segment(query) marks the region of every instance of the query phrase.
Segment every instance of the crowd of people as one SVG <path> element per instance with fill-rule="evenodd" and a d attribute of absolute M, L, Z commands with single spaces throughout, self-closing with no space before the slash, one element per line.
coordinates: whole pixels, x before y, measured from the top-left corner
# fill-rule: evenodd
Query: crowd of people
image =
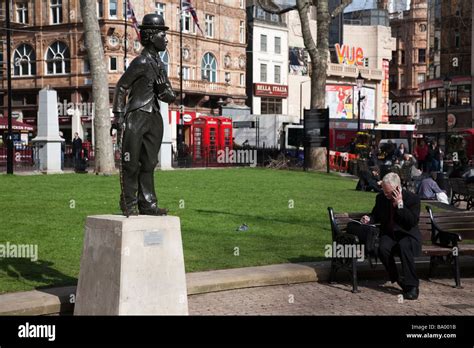
<path fill-rule="evenodd" d="M 420 199 L 429 200 L 435 200 L 449 205 L 449 199 L 446 191 L 442 189 L 438 183 L 438 173 L 443 170 L 443 160 L 444 154 L 435 140 L 430 141 L 420 140 L 411 155 L 403 142 L 397 148 L 396 144 L 390 141 L 382 145 L 380 149 L 376 146 L 372 146 L 369 156 L 368 165 L 370 166 L 366 169 L 359 170 L 358 174 L 359 180 L 356 189 L 363 191 L 372 191 L 378 193 L 382 192 L 382 179 L 388 172 L 393 172 L 399 175 L 404 182 L 410 182 L 412 185 L 412 191 L 418 195 Z M 450 177 L 465 177 L 467 184 L 474 179 L 474 170 L 467 168 L 458 168 L 450 174 Z"/>

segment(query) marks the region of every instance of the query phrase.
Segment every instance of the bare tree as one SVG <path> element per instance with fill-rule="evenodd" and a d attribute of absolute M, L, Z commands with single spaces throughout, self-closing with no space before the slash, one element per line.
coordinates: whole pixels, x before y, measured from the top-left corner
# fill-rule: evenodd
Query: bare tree
<path fill-rule="evenodd" d="M 311 59 L 311 66 L 312 70 L 311 79 L 311 108 L 325 108 L 327 72 L 329 55 L 329 29 L 331 20 L 340 14 L 348 5 L 352 3 L 352 0 L 341 0 L 341 3 L 330 13 L 328 0 L 296 0 L 295 5 L 283 7 L 272 0 L 257 0 L 258 5 L 266 11 L 271 13 L 280 14 L 293 10 L 298 10 L 300 19 L 304 45 Z M 309 161 L 311 169 L 323 169 L 326 165 L 325 152 L 323 148 L 312 149 L 312 152 Z M 316 10 L 317 26 L 317 37 L 315 42 L 311 32 L 309 16 L 309 11 L 311 6 L 315 6 Z"/>
<path fill-rule="evenodd" d="M 115 171 L 112 140 L 110 133 L 111 124 L 109 107 L 109 91 L 107 69 L 104 57 L 104 52 L 99 24 L 96 11 L 96 0 L 80 0 L 80 6 L 84 29 L 85 41 L 85 45 L 87 50 L 92 80 L 92 86 L 94 105 L 94 121 L 95 145 L 95 173 L 109 174 Z"/>
<path fill-rule="evenodd" d="M 348 5 L 352 3 L 352 0 L 342 0 L 340 4 L 330 14 L 328 0 L 296 0 L 296 5 L 284 7 L 278 5 L 272 0 L 257 0 L 257 3 L 266 11 L 271 13 L 280 14 L 293 10 L 298 10 L 300 19 L 304 45 L 311 59 L 311 66 L 312 70 L 311 81 L 311 108 L 325 108 L 325 89 L 327 77 L 327 73 L 329 53 L 329 27 L 332 19 L 339 15 Z M 315 6 L 317 15 L 317 40 L 315 41 L 311 32 L 309 16 L 309 11 L 311 6 Z"/>

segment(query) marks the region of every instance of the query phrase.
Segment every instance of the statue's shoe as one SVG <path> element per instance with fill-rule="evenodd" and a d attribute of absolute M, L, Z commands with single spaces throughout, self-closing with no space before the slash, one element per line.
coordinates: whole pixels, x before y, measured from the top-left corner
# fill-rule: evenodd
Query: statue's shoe
<path fill-rule="evenodd" d="M 150 209 L 144 209 L 139 211 L 140 215 L 144 215 L 161 216 L 165 216 L 168 214 L 169 210 L 165 208 L 154 208 Z"/>
<path fill-rule="evenodd" d="M 120 207 L 123 215 L 127 217 L 132 216 L 137 216 L 139 215 L 139 211 L 137 206 L 136 205 L 132 206 L 125 206 L 124 204 L 120 204 Z"/>

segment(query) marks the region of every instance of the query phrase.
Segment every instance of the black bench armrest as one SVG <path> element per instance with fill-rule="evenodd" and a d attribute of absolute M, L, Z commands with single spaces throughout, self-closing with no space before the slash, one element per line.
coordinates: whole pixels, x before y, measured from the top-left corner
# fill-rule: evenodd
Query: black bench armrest
<path fill-rule="evenodd" d="M 337 224 L 334 214 L 334 212 L 333 208 L 329 207 L 328 210 L 330 220 L 332 235 L 332 241 L 337 243 L 340 244 L 358 244 L 359 240 L 357 236 L 351 234 L 345 233 L 341 230 Z"/>
<path fill-rule="evenodd" d="M 436 223 L 431 207 L 427 206 L 426 208 L 430 216 L 432 228 L 431 240 L 433 244 L 443 247 L 455 247 L 463 240 L 459 234 L 453 232 L 449 232 L 444 230 Z"/>

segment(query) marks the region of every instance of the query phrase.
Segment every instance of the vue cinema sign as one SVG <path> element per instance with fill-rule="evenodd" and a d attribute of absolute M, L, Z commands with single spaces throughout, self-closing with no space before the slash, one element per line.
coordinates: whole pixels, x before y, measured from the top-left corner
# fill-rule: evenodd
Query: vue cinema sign
<path fill-rule="evenodd" d="M 362 48 L 358 47 L 352 47 L 345 45 L 340 46 L 340 44 L 336 44 L 335 46 L 338 62 L 340 64 L 352 65 L 363 66 L 364 53 Z"/>

